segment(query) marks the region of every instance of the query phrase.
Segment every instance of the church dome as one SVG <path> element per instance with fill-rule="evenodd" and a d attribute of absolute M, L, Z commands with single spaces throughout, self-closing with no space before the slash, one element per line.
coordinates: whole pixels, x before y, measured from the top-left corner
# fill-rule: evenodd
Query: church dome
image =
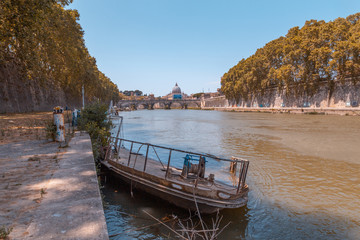
<path fill-rule="evenodd" d="M 181 94 L 181 90 L 179 86 L 177 84 L 176 82 L 176 84 L 173 88 L 172 90 L 172 94 Z"/>

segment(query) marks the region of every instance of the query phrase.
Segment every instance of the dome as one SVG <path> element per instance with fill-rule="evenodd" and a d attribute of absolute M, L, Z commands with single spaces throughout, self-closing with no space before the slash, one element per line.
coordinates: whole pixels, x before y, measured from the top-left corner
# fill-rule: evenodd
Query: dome
<path fill-rule="evenodd" d="M 179 86 L 177 84 L 176 82 L 176 84 L 173 88 L 172 90 L 172 94 L 181 94 L 181 90 Z"/>

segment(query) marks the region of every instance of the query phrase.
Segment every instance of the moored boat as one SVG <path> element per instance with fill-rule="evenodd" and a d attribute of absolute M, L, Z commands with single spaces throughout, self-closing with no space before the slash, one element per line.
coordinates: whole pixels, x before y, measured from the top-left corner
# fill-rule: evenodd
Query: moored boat
<path fill-rule="evenodd" d="M 152 144 L 129 140 L 117 137 L 111 137 L 110 139 L 105 158 L 101 163 L 126 182 L 130 183 L 132 188 L 137 188 L 169 202 L 179 207 L 203 213 L 212 213 L 225 208 L 238 208 L 247 204 L 249 187 L 246 183 L 246 179 L 249 163 L 247 160 L 238 158 L 226 159 L 207 154 L 196 153 Z M 239 170 L 232 175 L 237 177 L 234 185 L 227 184 L 222 181 L 217 180 L 214 173 L 207 173 L 206 168 L 211 161 L 229 162 L 233 166 L 239 163 Z M 172 163 L 179 162 L 180 159 L 183 164 L 182 168 L 172 166 Z M 164 155 L 166 155 L 166 159 L 164 162 Z M 158 154 L 161 150 L 163 154 Z M 163 161 L 159 156 L 163 156 Z"/>

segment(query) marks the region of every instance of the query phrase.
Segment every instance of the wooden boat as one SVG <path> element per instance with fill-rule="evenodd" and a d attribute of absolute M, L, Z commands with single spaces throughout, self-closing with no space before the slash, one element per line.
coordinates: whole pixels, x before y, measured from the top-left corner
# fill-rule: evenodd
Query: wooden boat
<path fill-rule="evenodd" d="M 102 164 L 132 186 L 132 188 L 137 188 L 167 201 L 179 207 L 202 213 L 212 213 L 225 208 L 238 208 L 247 204 L 249 187 L 245 182 L 249 163 L 247 160 L 237 158 L 227 159 L 219 158 L 213 155 L 197 153 L 140 142 L 128 140 L 116 137 L 111 137 L 105 158 Z M 240 165 L 236 185 L 232 186 L 216 180 L 214 174 L 206 174 L 205 169 L 207 162 L 213 160 L 231 162 L 233 167 L 236 163 Z M 172 156 L 182 154 L 184 163 L 182 169 L 171 166 Z M 160 159 L 157 153 L 159 149 L 163 151 L 168 151 L 167 161 L 166 166 Z M 150 152 L 158 158 L 157 160 L 150 158 Z M 125 148 L 126 143 L 131 148 Z"/>

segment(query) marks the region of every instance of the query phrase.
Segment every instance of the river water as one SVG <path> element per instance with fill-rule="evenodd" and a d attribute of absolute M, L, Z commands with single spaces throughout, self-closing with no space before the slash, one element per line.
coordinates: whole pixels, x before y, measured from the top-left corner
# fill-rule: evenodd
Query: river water
<path fill-rule="evenodd" d="M 128 139 L 148 142 L 154 144 L 169 146 L 182 149 L 208 153 L 227 158 L 234 156 L 246 158 L 250 161 L 247 182 L 250 188 L 249 201 L 246 207 L 234 210 L 224 210 L 219 213 L 223 216 L 221 227 L 230 222 L 218 239 L 360 239 L 360 118 L 348 116 L 273 114 L 263 113 L 245 113 L 187 110 L 141 110 L 143 111 L 122 112 L 124 119 L 124 137 Z M 166 221 L 168 215 L 174 214 L 182 218 L 188 217 L 189 213 L 141 192 L 134 192 L 134 198 L 131 197 L 129 187 L 116 179 L 107 177 L 106 183 L 103 176 L 103 192 L 105 196 L 105 211 L 110 239 L 166 239 L 170 232 L 165 228 L 157 225 L 148 227 L 156 222 L 142 211 L 145 210 L 157 218 Z M 203 216 L 209 222 L 214 216 Z M 220 170 L 214 176 L 224 176 Z M 221 165 L 219 169 L 228 168 Z"/>

